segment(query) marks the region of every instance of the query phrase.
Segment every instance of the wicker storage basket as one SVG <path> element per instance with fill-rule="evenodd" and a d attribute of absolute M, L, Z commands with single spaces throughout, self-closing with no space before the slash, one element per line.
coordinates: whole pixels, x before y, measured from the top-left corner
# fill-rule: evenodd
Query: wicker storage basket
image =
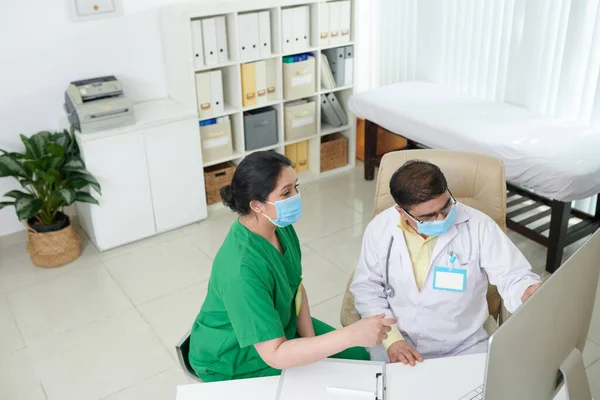
<path fill-rule="evenodd" d="M 205 183 L 207 199 L 207 204 L 209 205 L 222 202 L 220 192 L 221 188 L 231 183 L 236 168 L 235 164 L 228 162 L 209 167 L 204 170 Z"/>
<path fill-rule="evenodd" d="M 342 167 L 348 164 L 348 139 L 340 133 L 337 133 L 325 136 L 321 140 L 321 172 L 327 171 Z"/>
<path fill-rule="evenodd" d="M 28 225 L 28 249 L 33 264 L 39 267 L 49 268 L 53 268 L 62 266 L 72 262 L 80 256 L 82 251 L 80 236 L 74 228 L 70 219 L 69 225 L 61 230 L 53 232 L 38 233 Z"/>

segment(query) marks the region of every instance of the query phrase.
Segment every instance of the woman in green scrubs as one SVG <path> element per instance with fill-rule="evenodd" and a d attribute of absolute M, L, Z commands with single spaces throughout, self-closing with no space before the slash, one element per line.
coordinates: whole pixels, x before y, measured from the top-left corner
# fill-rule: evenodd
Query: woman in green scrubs
<path fill-rule="evenodd" d="M 237 168 L 230 185 L 223 188 L 221 193 L 224 204 L 239 214 L 239 218 L 232 226 L 214 261 L 207 296 L 193 327 L 190 340 L 189 360 L 197 375 L 207 382 L 277 375 L 284 369 L 310 364 L 328 357 L 368 360 L 369 356 L 364 347 L 378 346 L 386 337 L 395 320 L 386 318 L 382 315 L 364 319 L 339 331 L 318 320 L 311 318 L 307 294 L 302 282 L 301 247 L 292 224 L 301 216 L 302 206 L 295 173 L 288 158 L 274 152 L 256 152 L 244 158 Z"/>

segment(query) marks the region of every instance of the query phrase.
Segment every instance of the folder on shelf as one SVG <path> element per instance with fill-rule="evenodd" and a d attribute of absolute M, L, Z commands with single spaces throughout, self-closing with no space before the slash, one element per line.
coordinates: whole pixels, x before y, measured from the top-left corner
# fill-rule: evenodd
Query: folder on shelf
<path fill-rule="evenodd" d="M 341 122 L 342 126 L 348 124 L 348 118 L 346 113 L 343 109 L 336 96 L 335 93 L 328 93 L 330 94 L 326 95 L 335 113 Z"/>
<path fill-rule="evenodd" d="M 331 70 L 337 87 L 344 86 L 345 80 L 345 47 L 339 47 L 337 48 L 331 49 L 324 51 L 328 59 Z"/>
<path fill-rule="evenodd" d="M 303 172 L 308 171 L 309 167 L 308 162 L 308 141 L 305 141 L 297 143 L 297 172 Z"/>
<path fill-rule="evenodd" d="M 309 6 L 300 6 L 292 9 L 293 11 L 293 27 L 292 29 L 294 41 L 294 51 L 300 52 L 305 50 L 310 47 L 309 43 L 310 23 L 310 11 Z"/>
<path fill-rule="evenodd" d="M 267 87 L 267 80 L 266 61 L 260 61 L 255 63 L 255 70 L 256 90 L 257 98 L 256 104 L 259 105 L 268 104 Z"/>
<path fill-rule="evenodd" d="M 321 97 L 322 121 L 326 124 L 336 128 L 343 125 L 341 121 L 335 112 L 327 96 L 323 94 Z"/>
<path fill-rule="evenodd" d="M 351 3 L 349 0 L 339 1 L 338 9 L 340 25 L 339 26 L 340 32 L 339 43 L 346 43 L 350 41 L 351 17 Z"/>
<path fill-rule="evenodd" d="M 226 20 L 224 16 L 215 17 L 216 30 L 218 53 L 218 63 L 224 63 L 229 60 L 228 47 L 227 31 L 226 24 Z"/>
<path fill-rule="evenodd" d="M 218 49 L 217 40 L 216 23 L 215 18 L 207 18 L 202 20 L 202 31 L 204 46 L 204 57 L 205 65 L 216 65 L 218 62 L 218 57 L 217 53 Z"/>
<path fill-rule="evenodd" d="M 211 72 L 206 72 L 202 73 L 196 73 L 196 88 L 199 113 L 200 118 L 210 118 L 213 114 L 212 99 L 211 76 Z"/>
<path fill-rule="evenodd" d="M 294 52 L 294 35 L 293 31 L 294 21 L 294 12 L 292 8 L 282 9 L 282 35 L 283 43 L 282 47 L 283 49 L 283 53 L 290 53 Z"/>
<path fill-rule="evenodd" d="M 220 69 L 215 71 L 211 71 L 210 74 L 211 84 L 210 82 L 211 90 L 211 103 L 213 112 L 213 115 L 222 114 L 224 113 L 224 106 L 222 72 Z"/>
<path fill-rule="evenodd" d="M 240 52 L 242 61 L 254 60 L 260 58 L 259 46 L 258 48 L 259 40 L 259 34 L 258 13 L 250 13 L 248 14 L 240 14 L 238 18 L 239 23 Z"/>
<path fill-rule="evenodd" d="M 267 97 L 267 101 L 271 102 L 279 100 L 281 97 L 278 89 L 277 78 L 277 60 L 273 59 L 265 60 L 266 68 L 266 75 Z"/>
<path fill-rule="evenodd" d="M 335 45 L 341 42 L 340 37 L 341 33 L 340 32 L 341 18 L 340 13 L 342 8 L 339 6 L 339 2 L 332 2 L 328 3 L 329 7 L 329 15 L 330 45 Z"/>
<path fill-rule="evenodd" d="M 287 158 L 291 161 L 292 165 L 292 168 L 297 172 L 298 172 L 297 167 L 298 167 L 297 160 L 297 144 L 290 144 L 292 145 L 285 146 L 285 151 L 284 149 L 285 157 Z"/>
<path fill-rule="evenodd" d="M 322 1 L 319 5 L 319 46 L 323 47 L 328 46 L 330 41 L 329 37 L 330 33 L 329 24 L 329 4 Z"/>
<path fill-rule="evenodd" d="M 345 46 L 345 73 L 344 86 L 348 86 L 353 84 L 353 79 L 354 75 L 353 68 L 354 49 L 353 46 Z"/>
<path fill-rule="evenodd" d="M 203 44 L 202 29 L 202 25 L 200 20 L 191 20 L 192 41 L 194 56 L 194 63 L 195 69 L 201 69 L 204 65 L 204 53 Z"/>
<path fill-rule="evenodd" d="M 241 64 L 242 82 L 242 102 L 244 107 L 253 106 L 257 104 L 256 91 L 256 86 L 255 63 L 251 63 L 247 64 Z"/>
<path fill-rule="evenodd" d="M 323 89 L 334 89 L 336 86 L 335 80 L 331 71 L 331 68 L 328 61 L 327 55 L 321 52 L 321 85 Z"/>
<path fill-rule="evenodd" d="M 260 47 L 259 51 L 259 55 L 262 59 L 270 56 L 272 52 L 271 43 L 272 39 L 271 38 L 270 11 L 262 11 L 258 13 L 259 40 Z"/>

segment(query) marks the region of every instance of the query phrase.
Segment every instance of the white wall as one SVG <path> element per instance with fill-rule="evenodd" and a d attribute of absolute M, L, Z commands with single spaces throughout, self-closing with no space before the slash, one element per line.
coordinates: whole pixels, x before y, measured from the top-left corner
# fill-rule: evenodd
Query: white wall
<path fill-rule="evenodd" d="M 121 17 L 74 24 L 68 19 L 68 0 L 0 0 L 0 148 L 15 150 L 21 149 L 19 133 L 29 135 L 41 130 L 57 129 L 64 112 L 62 108 L 65 90 L 70 81 L 104 75 L 114 74 L 122 81 L 126 94 L 136 102 L 166 96 L 166 91 L 159 23 L 158 7 L 176 1 L 172 0 L 123 0 L 125 15 Z M 15 217 L 13 208 L 6 208 L 0 211 L 0 236 L 15 232 L 24 228 Z M 9 178 L 0 178 L 0 196 L 16 186 Z"/>

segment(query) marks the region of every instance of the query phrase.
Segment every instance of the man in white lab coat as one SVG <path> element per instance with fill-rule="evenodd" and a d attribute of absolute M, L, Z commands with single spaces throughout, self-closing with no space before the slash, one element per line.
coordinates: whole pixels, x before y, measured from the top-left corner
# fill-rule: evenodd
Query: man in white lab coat
<path fill-rule="evenodd" d="M 380 350 L 372 352 L 372 358 L 413 365 L 418 361 L 431 358 L 486 352 L 488 335 L 484 329 L 484 325 L 489 316 L 486 297 L 488 281 L 497 286 L 508 310 L 513 312 L 542 285 L 540 278 L 531 271 L 531 266 L 522 254 L 493 220 L 481 212 L 456 201 L 449 190 L 444 175 L 436 165 L 422 161 L 408 161 L 391 177 L 390 190 L 397 205 L 382 212 L 370 222 L 364 234 L 362 249 L 351 289 L 354 295 L 356 308 L 363 318 L 380 314 L 397 319 L 397 323 Z"/>

